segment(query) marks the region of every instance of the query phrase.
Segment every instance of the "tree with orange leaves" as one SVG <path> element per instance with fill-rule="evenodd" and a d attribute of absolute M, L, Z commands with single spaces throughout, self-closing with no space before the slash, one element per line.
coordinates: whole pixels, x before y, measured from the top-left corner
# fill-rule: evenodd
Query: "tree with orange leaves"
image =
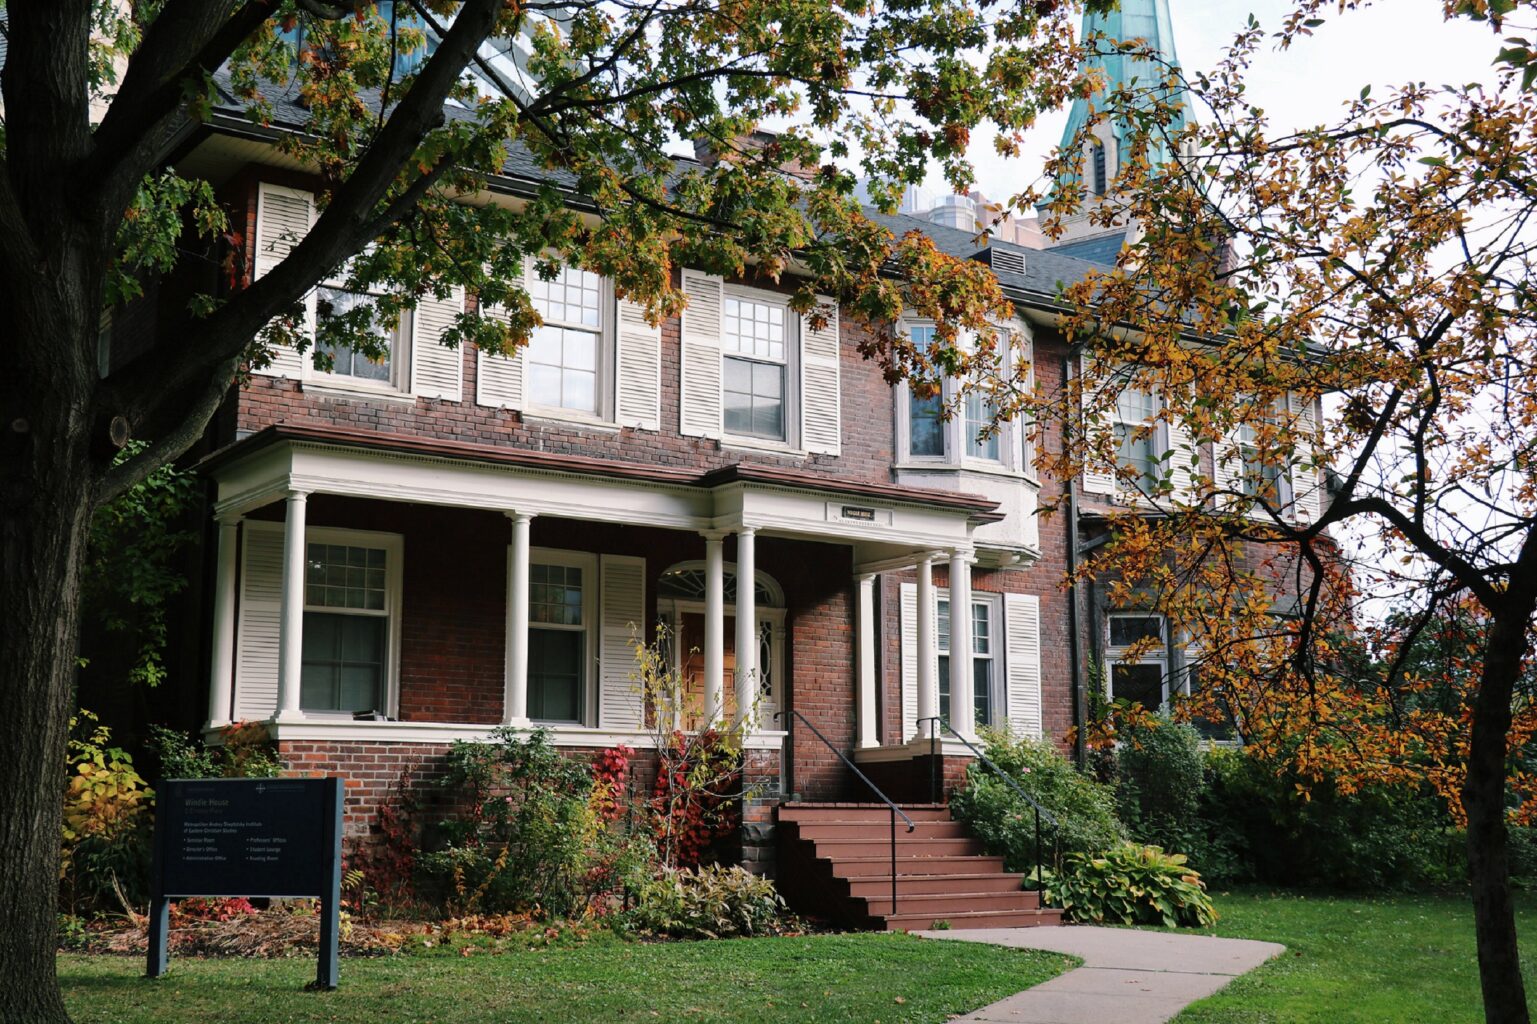
<path fill-rule="evenodd" d="M 1346 787 L 1387 782 L 1431 782 L 1465 821 L 1485 1018 L 1503 1024 L 1528 1021 L 1508 878 L 1507 821 L 1532 817 L 1534 779 L 1510 759 L 1537 731 L 1537 703 L 1520 683 L 1529 656 L 1537 607 L 1537 290 L 1537 107 L 1528 43 L 1509 41 L 1488 81 L 1464 86 L 1413 85 L 1351 97 L 1338 118 L 1302 131 L 1275 131 L 1244 88 L 1264 33 L 1252 19 L 1212 73 L 1196 76 L 1170 66 L 1152 80 L 1105 89 L 1078 141 L 1059 152 L 1048 172 L 1051 194 L 1015 197 L 1018 210 L 1044 202 L 1049 232 L 1076 215 L 1102 226 L 1135 225 L 1115 266 L 1066 289 L 1068 336 L 1081 354 L 1080 371 L 1052 394 L 1031 393 L 1017 374 L 988 382 L 1001 413 L 1077 425 L 1056 451 L 1039 445 L 1041 468 L 1065 480 L 1112 473 L 1122 497 L 1099 565 L 1113 567 L 1112 600 L 1153 599 L 1196 658 L 1196 683 L 1180 714 L 1233 719 L 1252 752 Z M 1083 163 L 1090 132 L 1102 120 L 1124 129 L 1116 180 L 1102 196 L 1087 194 Z M 1458 672 L 1409 656 L 1450 609 L 1479 627 L 1456 632 Z M 1531 2 L 1446 0 L 1444 17 L 1483 20 L 1499 31 Z M 1380 680 L 1352 676 L 1341 644 L 1366 637 L 1387 657 Z M 1278 33 L 1281 47 L 1320 28 L 1323 0 L 1303 0 Z M 1414 613 L 1374 623 L 1368 598 L 1389 594 Z M 1158 54 L 1135 42 L 1099 39 L 1086 44 L 1153 62 Z M 1127 394 L 1153 397 L 1140 424 L 1115 413 Z M 1137 440 L 1161 438 L 1151 466 L 1124 457 Z"/>

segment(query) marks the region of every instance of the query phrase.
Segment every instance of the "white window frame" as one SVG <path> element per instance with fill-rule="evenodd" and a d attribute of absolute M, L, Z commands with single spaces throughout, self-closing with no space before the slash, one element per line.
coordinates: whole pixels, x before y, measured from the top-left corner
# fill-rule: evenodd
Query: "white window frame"
<path fill-rule="evenodd" d="M 801 452 L 801 369 L 800 365 L 801 317 L 789 307 L 788 297 L 780 293 L 728 284 L 723 287 L 720 317 L 720 435 L 733 446 Z M 739 434 L 728 429 L 726 403 L 726 362 L 733 359 L 783 366 L 784 373 L 783 418 L 782 438 L 774 438 L 753 434 Z M 727 343 L 725 299 L 781 308 L 784 316 L 784 361 L 776 364 L 772 359 L 733 351 Z"/>
<path fill-rule="evenodd" d="M 385 606 L 384 610 L 351 609 L 309 604 L 306 584 L 304 612 L 348 614 L 387 618 L 383 707 L 378 709 L 391 719 L 398 718 L 399 700 L 399 665 L 401 644 L 403 577 L 403 535 L 394 533 L 327 527 L 306 527 L 305 536 L 307 570 L 307 546 L 312 543 L 367 548 L 384 549 L 386 558 Z M 307 718 L 320 719 L 333 718 L 351 721 L 354 712 L 301 708 Z"/>
<path fill-rule="evenodd" d="M 580 698 L 579 717 L 576 721 L 533 719 L 537 725 L 594 727 L 596 721 L 598 698 L 598 646 L 601 630 L 599 597 L 600 581 L 598 573 L 599 559 L 597 553 L 551 548 L 529 548 L 529 566 L 546 565 L 579 568 L 583 573 L 582 618 L 581 630 L 585 633 L 582 658 L 583 674 Z M 574 631 L 577 627 L 557 624 L 535 623 L 530 615 L 529 633 L 536 629 Z M 511 550 L 509 546 L 509 571 L 511 567 Z M 529 606 L 532 611 L 532 596 L 530 592 Z M 534 673 L 530 663 L 529 676 Z"/>
<path fill-rule="evenodd" d="M 535 393 L 530 352 L 532 340 L 518 354 L 523 361 L 524 381 L 523 408 L 528 415 L 540 418 L 608 426 L 615 424 L 617 401 L 616 357 L 617 353 L 617 297 L 610 278 L 566 264 L 562 270 L 592 273 L 599 279 L 599 328 L 597 332 L 594 391 L 597 409 L 592 412 L 539 402 Z M 590 326 L 568 321 L 551 319 L 544 322 L 547 326 L 591 332 Z M 535 260 L 531 258 L 526 262 L 525 287 L 531 289 L 535 281 L 542 281 L 537 274 Z M 530 304 L 536 302 L 530 290 Z"/>
<path fill-rule="evenodd" d="M 1166 617 L 1157 612 L 1129 610 L 1118 610 L 1106 613 L 1104 620 L 1104 644 L 1106 669 L 1104 683 L 1106 699 L 1114 699 L 1113 675 L 1116 665 L 1158 665 L 1161 670 L 1161 693 L 1159 707 L 1146 709 L 1154 713 L 1170 701 L 1171 682 L 1171 670 L 1169 624 Z M 1136 658 L 1129 657 L 1130 645 L 1112 645 L 1112 622 L 1117 619 L 1155 619 L 1159 622 L 1160 646 Z"/>
<path fill-rule="evenodd" d="M 911 386 L 905 381 L 898 385 L 897 405 L 897 457 L 899 466 L 930 469 L 951 468 L 1024 476 L 1034 480 L 1035 473 L 1029 468 L 1027 432 L 1012 420 L 1001 423 L 993 438 L 998 450 L 997 458 L 980 457 L 970 453 L 974 439 L 970 437 L 967 410 L 970 395 L 954 378 L 946 377 L 942 382 L 939 396 L 941 407 L 951 413 L 942 423 L 944 438 L 943 455 L 915 455 L 912 451 L 911 409 L 914 398 Z M 1009 329 L 997 328 L 998 333 L 1005 333 L 1011 338 L 1007 349 L 997 352 L 1002 365 L 1011 367 L 1019 352 L 1012 338 L 1023 333 L 1011 325 Z M 911 340 L 914 331 L 933 327 L 931 320 L 905 319 L 899 328 Z M 970 350 L 971 342 L 965 336 L 959 341 L 963 348 Z M 1023 340 L 1028 347 L 1031 341 L 1026 334 Z M 1033 362 L 1030 379 L 1033 387 Z"/>
<path fill-rule="evenodd" d="M 317 339 L 311 349 L 302 357 L 304 382 L 308 388 L 377 396 L 409 396 L 411 376 L 411 345 L 414 311 L 403 310 L 397 323 L 390 331 L 390 363 L 388 380 L 374 380 L 315 369 L 314 356 L 318 348 L 319 320 L 319 292 L 321 288 L 345 291 L 375 299 L 383 297 L 383 292 L 358 292 L 347 285 L 350 268 L 350 260 L 324 279 L 311 294 L 310 301 L 314 302 L 314 326 Z"/>
<path fill-rule="evenodd" d="M 972 590 L 973 635 L 975 633 L 976 609 L 985 608 L 989 625 L 989 651 L 985 654 L 971 653 L 974 680 L 974 662 L 980 658 L 991 662 L 989 703 L 992 721 L 974 723 L 979 728 L 1006 724 L 1009 720 L 1007 704 L 1007 657 L 1004 641 L 1003 594 Z M 935 624 L 935 659 L 950 656 L 949 631 L 938 629 L 940 603 L 950 604 L 950 588 L 936 588 Z M 939 673 L 937 681 L 943 687 L 949 687 L 947 674 Z"/>

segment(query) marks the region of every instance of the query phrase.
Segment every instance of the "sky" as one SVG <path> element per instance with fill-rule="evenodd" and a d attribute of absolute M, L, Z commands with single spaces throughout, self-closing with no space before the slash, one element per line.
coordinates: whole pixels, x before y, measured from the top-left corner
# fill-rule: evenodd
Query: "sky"
<path fill-rule="evenodd" d="M 1273 127 L 1300 127 L 1331 118 L 1368 83 L 1379 93 L 1387 86 L 1410 81 L 1463 83 L 1489 79 L 1499 39 L 1488 26 L 1460 19 L 1448 24 L 1441 16 L 1441 0 L 1379 0 L 1374 6 L 1341 14 L 1330 10 L 1313 36 L 1282 52 L 1272 44 L 1263 44 L 1248 82 L 1252 96 L 1269 113 Z M 1213 69 L 1251 12 L 1268 34 L 1276 31 L 1293 4 L 1288 0 L 1170 0 L 1178 57 L 1187 72 Z M 1044 116 L 1032 130 L 1020 158 L 1001 158 L 993 151 L 991 137 L 979 131 L 971 147 L 979 188 L 993 199 L 1004 200 L 1034 182 L 1048 154 L 1059 142 L 1068 114 L 1063 110 Z M 936 177 L 930 181 L 936 193 L 945 191 Z"/>

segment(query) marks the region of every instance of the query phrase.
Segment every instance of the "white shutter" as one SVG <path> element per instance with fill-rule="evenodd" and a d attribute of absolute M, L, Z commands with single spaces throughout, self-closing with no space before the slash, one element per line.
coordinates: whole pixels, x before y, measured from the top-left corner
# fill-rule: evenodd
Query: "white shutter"
<path fill-rule="evenodd" d="M 1318 424 L 1312 404 L 1294 393 L 1288 393 L 1288 405 L 1292 414 L 1292 429 L 1298 440 L 1291 470 L 1294 515 L 1300 523 L 1313 523 L 1322 513 L 1323 489 L 1321 483 L 1321 472 L 1314 464 L 1318 451 Z"/>
<path fill-rule="evenodd" d="M 311 192 L 261 182 L 258 187 L 255 254 L 253 264 L 253 277 L 259 278 L 278 265 L 309 231 L 315 219 L 314 198 Z M 299 379 L 303 373 L 303 359 L 296 349 L 289 346 L 273 346 L 270 366 L 256 372 L 266 375 Z M 306 316 L 305 333 L 313 337 L 315 322 L 315 295 L 313 290 L 305 296 Z"/>
<path fill-rule="evenodd" d="M 461 286 L 454 286 L 447 298 L 439 299 L 429 293 L 420 298 L 412 315 L 411 392 L 419 396 L 444 399 L 457 402 L 462 400 L 462 380 L 463 354 L 461 349 L 450 349 L 439 343 L 443 333 L 454 325 L 456 317 L 464 311 L 464 292 Z"/>
<path fill-rule="evenodd" d="M 526 345 L 521 347 L 512 356 L 494 355 L 481 351 L 477 351 L 476 390 L 476 402 L 481 405 L 509 409 L 521 409 L 523 405 L 523 386 Z M 507 320 L 505 313 L 496 306 L 485 306 L 481 312 L 485 317 Z"/>
<path fill-rule="evenodd" d="M 1043 731 L 1041 680 L 1039 599 L 1036 595 L 1006 594 L 1004 598 L 1007 707 L 1010 728 L 1016 735 L 1040 737 Z"/>
<path fill-rule="evenodd" d="M 1241 492 L 1243 465 L 1236 427 L 1227 433 L 1222 441 L 1212 446 L 1214 488 L 1218 493 L 1212 501 L 1217 511 L 1231 511 L 1239 500 L 1233 492 Z"/>
<path fill-rule="evenodd" d="M 1166 409 L 1170 418 L 1163 424 L 1168 456 L 1167 467 L 1171 472 L 1172 493 L 1171 500 L 1175 502 L 1188 503 L 1194 498 L 1194 483 L 1198 468 L 1192 464 L 1197 457 L 1197 448 L 1181 415 Z"/>
<path fill-rule="evenodd" d="M 659 326 L 653 326 L 646 320 L 644 307 L 620 298 L 617 303 L 617 333 L 615 418 L 619 425 L 654 431 L 660 429 L 660 378 L 661 334 Z"/>
<path fill-rule="evenodd" d="M 636 729 L 644 725 L 644 703 L 640 680 L 635 678 L 636 666 L 634 646 L 637 637 L 645 641 L 645 557 L 602 555 L 600 569 L 601 630 L 599 648 L 598 727 L 608 729 Z"/>
<path fill-rule="evenodd" d="M 917 633 L 918 629 L 916 583 L 901 583 L 899 590 L 899 623 L 901 658 L 901 734 L 898 742 L 905 742 L 914 736 L 917 716 L 918 666 Z"/>
<path fill-rule="evenodd" d="M 682 288 L 689 301 L 682 315 L 680 389 L 680 434 L 719 438 L 722 433 L 722 337 L 723 278 L 685 269 L 682 273 Z"/>
<path fill-rule="evenodd" d="M 258 720 L 270 718 L 276 712 L 277 704 L 283 556 L 283 525 L 248 521 L 243 524 L 243 554 L 236 657 L 234 716 L 237 720 Z"/>
<path fill-rule="evenodd" d="M 1086 464 L 1081 484 L 1086 492 L 1107 497 L 1115 494 L 1117 481 L 1113 469 Z M 1093 438 L 1097 430 L 1110 428 L 1114 412 L 1114 408 L 1098 413 L 1098 423 L 1094 422 L 1088 414 L 1084 414 L 1082 428 L 1086 433 L 1085 440 Z M 1089 365 L 1087 358 L 1081 358 L 1079 366 L 1080 382 L 1086 378 Z M 1086 402 L 1090 395 L 1083 396 Z"/>
<path fill-rule="evenodd" d="M 835 300 L 824 296 L 817 296 L 819 312 L 827 317 L 827 324 L 819 330 L 812 330 L 809 317 L 802 317 L 800 321 L 802 393 L 801 397 L 802 425 L 801 446 L 808 452 L 835 455 L 840 453 L 841 409 L 839 310 Z"/>

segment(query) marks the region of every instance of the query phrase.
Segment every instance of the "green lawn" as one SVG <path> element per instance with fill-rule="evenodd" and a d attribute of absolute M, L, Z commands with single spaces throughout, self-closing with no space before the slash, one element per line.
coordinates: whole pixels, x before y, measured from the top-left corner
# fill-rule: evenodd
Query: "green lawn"
<path fill-rule="evenodd" d="M 102 956 L 61 955 L 58 968 L 68 1006 L 77 1024 L 299 1022 L 457 1024 L 561 1021 L 810 1022 L 941 1022 L 1047 979 L 1075 965 L 1071 957 L 870 934 L 655 944 L 597 940 L 579 945 L 470 956 L 408 956 L 342 960 L 340 989 L 330 994 L 300 991 L 314 973 L 313 960 L 171 960 L 172 972 L 155 982 L 142 979 L 142 960 Z"/>
<path fill-rule="evenodd" d="M 1215 898 L 1221 918 L 1215 934 L 1285 943 L 1288 952 L 1183 1012 L 1177 1024 L 1387 1024 L 1391 1022 L 1434 1022 L 1438 1024 L 1477 1024 L 1482 1021 L 1471 908 L 1467 898 L 1447 896 L 1340 897 L 1238 892 Z M 1537 995 L 1537 897 L 1520 893 L 1518 906 L 1528 998 Z"/>

